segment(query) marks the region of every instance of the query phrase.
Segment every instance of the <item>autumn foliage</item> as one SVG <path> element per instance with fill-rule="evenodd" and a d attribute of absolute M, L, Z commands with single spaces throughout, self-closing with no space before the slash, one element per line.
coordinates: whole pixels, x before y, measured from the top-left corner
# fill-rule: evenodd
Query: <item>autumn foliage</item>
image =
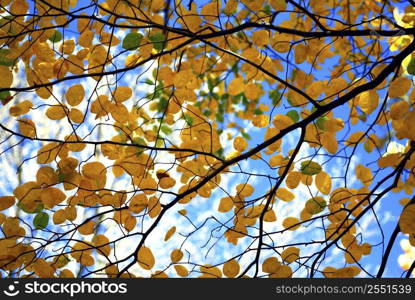
<path fill-rule="evenodd" d="M 415 3 L 411 1 L 380 1 L 218 0 L 214 1 L 128 0 L 85 1 L 69 0 L 0 0 L 0 160 L 2 186 L 0 190 L 0 277 L 271 277 L 382 277 L 389 266 L 399 264 L 390 251 L 399 248 L 399 240 L 406 240 L 406 253 L 415 246 L 415 90 L 413 80 L 415 73 Z M 415 267 L 414 261 L 401 262 L 403 276 L 410 277 Z M 393 216 L 388 225 L 382 222 L 386 211 Z"/>

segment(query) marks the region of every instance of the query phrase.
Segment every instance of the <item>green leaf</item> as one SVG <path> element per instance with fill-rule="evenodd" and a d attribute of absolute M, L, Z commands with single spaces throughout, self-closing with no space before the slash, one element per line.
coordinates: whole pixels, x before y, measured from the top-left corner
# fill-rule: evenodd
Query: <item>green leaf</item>
<path fill-rule="evenodd" d="M 11 53 L 10 49 L 0 49 L 0 65 L 7 66 L 13 66 L 15 63 L 15 59 L 13 59 L 9 57 L 6 57 Z"/>
<path fill-rule="evenodd" d="M 412 58 L 410 62 L 407 67 L 407 72 L 412 75 L 415 75 L 415 58 Z"/>
<path fill-rule="evenodd" d="M 164 134 L 168 135 L 172 134 L 173 131 L 172 130 L 169 126 L 165 125 L 162 125 L 160 129 Z"/>
<path fill-rule="evenodd" d="M 149 36 L 150 41 L 153 43 L 153 48 L 159 51 L 162 51 L 165 45 L 166 38 L 164 34 L 160 32 L 158 33 L 156 33 Z"/>
<path fill-rule="evenodd" d="M 270 6 L 267 4 L 264 6 L 264 12 L 268 15 L 272 14 L 272 10 Z"/>
<path fill-rule="evenodd" d="M 191 126 L 193 125 L 193 117 L 189 116 L 191 115 L 185 114 L 184 113 L 183 117 L 188 125 Z"/>
<path fill-rule="evenodd" d="M 212 91 L 214 87 L 214 83 L 212 79 L 210 78 L 208 78 L 207 83 L 209 91 L 212 92 Z"/>
<path fill-rule="evenodd" d="M 256 115 L 261 115 L 264 113 L 258 108 L 257 108 L 253 110 L 253 114 Z"/>
<path fill-rule="evenodd" d="M 137 137 L 133 139 L 133 143 L 137 145 L 147 145 L 147 144 L 144 139 L 140 137 Z"/>
<path fill-rule="evenodd" d="M 142 34 L 135 32 L 130 32 L 132 33 L 128 33 L 124 38 L 122 44 L 122 48 L 126 50 L 134 50 L 138 48 L 140 46 L 143 36 Z"/>
<path fill-rule="evenodd" d="M 248 133 L 241 131 L 241 134 L 245 139 L 250 140 L 251 140 L 251 137 Z"/>
<path fill-rule="evenodd" d="M 33 224 L 36 230 L 37 229 L 42 229 L 46 228 L 49 222 L 49 216 L 48 214 L 44 212 L 40 212 L 35 216 L 33 220 Z"/>
<path fill-rule="evenodd" d="M 287 116 L 292 119 L 293 122 L 296 123 L 299 121 L 300 117 L 297 111 L 295 110 L 291 110 L 285 114 L 287 115 Z"/>
<path fill-rule="evenodd" d="M 156 141 L 156 147 L 163 148 L 161 147 L 165 147 L 164 139 L 160 138 L 159 137 Z"/>
<path fill-rule="evenodd" d="M 304 174 L 312 176 L 317 174 L 321 172 L 322 171 L 322 167 L 318 163 L 311 161 L 303 161 L 301 164 L 301 172 Z"/>
<path fill-rule="evenodd" d="M 62 33 L 60 31 L 56 30 L 55 30 L 53 34 L 49 37 L 49 39 L 51 42 L 56 43 L 62 40 Z"/>
<path fill-rule="evenodd" d="M 232 72 L 235 74 L 238 74 L 239 72 L 239 68 L 238 63 L 236 63 L 232 66 L 231 71 Z"/>
<path fill-rule="evenodd" d="M 11 97 L 10 91 L 3 91 L 1 92 L 0 93 L 0 100 L 4 100 L 10 97 Z"/>
<path fill-rule="evenodd" d="M 209 110 L 205 110 L 204 112 L 203 110 L 203 115 L 207 116 L 207 117 L 211 115 L 212 112 Z"/>
<path fill-rule="evenodd" d="M 273 90 L 269 92 L 269 97 L 272 101 L 272 104 L 275 106 L 279 105 L 281 98 L 281 93 L 277 90 Z"/>
<path fill-rule="evenodd" d="M 59 171 L 58 175 L 58 179 L 59 183 L 60 183 L 64 182 L 65 178 L 66 177 L 64 173 L 60 173 Z"/>
<path fill-rule="evenodd" d="M 321 130 L 326 130 L 325 125 L 326 121 L 330 118 L 323 116 L 318 118 L 317 118 L 316 122 L 316 126 Z"/>
<path fill-rule="evenodd" d="M 55 261 L 54 266 L 60 268 L 62 268 L 68 264 L 71 260 L 65 255 L 59 255 L 58 259 Z"/>
<path fill-rule="evenodd" d="M 5 57 L 0 57 L 0 65 L 6 66 L 10 67 L 13 66 L 15 61 L 12 59 Z"/>
<path fill-rule="evenodd" d="M 224 118 L 223 114 L 221 114 L 217 113 L 216 116 L 216 120 L 219 122 L 224 122 Z"/>
<path fill-rule="evenodd" d="M 307 201 L 305 207 L 310 208 L 313 214 L 317 214 L 323 211 L 327 205 L 326 201 L 323 198 L 319 197 L 315 197 L 317 198 L 312 198 Z"/>
<path fill-rule="evenodd" d="M 136 145 L 145 145 L 143 146 L 147 145 L 147 144 L 144 139 L 140 137 L 137 137 L 133 139 L 133 143 Z M 140 156 L 144 151 L 144 148 L 138 148 L 136 154 L 136 156 Z"/>
<path fill-rule="evenodd" d="M 221 148 L 217 150 L 214 154 L 219 157 L 223 159 L 224 157 L 224 150 L 225 149 Z"/>
<path fill-rule="evenodd" d="M 24 212 L 29 214 L 33 214 L 41 212 L 44 207 L 43 203 L 38 203 L 34 209 L 32 210 L 28 210 L 24 205 L 22 201 L 21 201 L 17 203 L 17 207 L 24 211 Z"/>
<path fill-rule="evenodd" d="M 162 97 L 161 99 L 160 97 L 159 103 L 158 101 L 157 108 L 158 112 L 160 112 L 165 111 L 168 105 L 168 100 L 166 98 Z"/>

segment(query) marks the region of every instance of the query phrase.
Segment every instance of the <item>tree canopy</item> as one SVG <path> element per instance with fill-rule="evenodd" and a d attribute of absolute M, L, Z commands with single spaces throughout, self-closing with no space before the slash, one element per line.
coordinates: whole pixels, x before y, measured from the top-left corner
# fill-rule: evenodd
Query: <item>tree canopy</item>
<path fill-rule="evenodd" d="M 392 0 L 211 0 L 108 0 L 104 1 L 50 0 L 0 0 L 0 160 L 2 185 L 0 189 L 0 277 L 272 277 L 355 277 L 412 276 L 415 266 L 415 110 L 415 39 L 415 2 Z"/>

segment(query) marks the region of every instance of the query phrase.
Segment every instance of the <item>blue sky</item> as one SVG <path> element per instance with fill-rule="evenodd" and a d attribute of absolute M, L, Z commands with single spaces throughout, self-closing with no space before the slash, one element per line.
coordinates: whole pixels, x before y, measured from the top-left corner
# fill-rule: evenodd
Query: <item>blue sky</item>
<path fill-rule="evenodd" d="M 223 190 L 217 189 L 209 199 L 195 198 L 190 204 L 180 205 L 165 216 L 163 225 L 154 231 L 147 242 L 157 254 L 157 267 L 161 268 L 169 262 L 169 253 L 173 248 L 182 247 L 191 257 L 192 261 L 199 263 L 207 262 L 214 264 L 238 254 L 249 246 L 249 239 L 241 240 L 237 247 L 232 247 L 223 238 L 224 229 L 215 219 L 221 222 L 232 222 L 230 214 L 223 214 L 216 211 L 220 198 L 224 196 Z M 383 229 L 386 243 L 396 223 L 401 210 L 398 200 L 409 195 L 389 193 L 375 208 Z M 280 230 L 285 215 L 299 216 L 298 208 L 313 195 L 317 193 L 315 186 L 309 190 L 303 185 L 294 191 L 296 198 L 292 203 L 277 202 L 276 208 L 278 219 L 274 224 L 267 224 L 267 231 Z M 16 164 L 34 155 L 34 150 L 27 141 L 22 143 L 20 149 L 24 149 L 13 157 L 12 153 L 0 155 L 0 164 L 8 171 L 3 173 L 3 181 L 9 183 L 2 186 L 1 193 L 10 194 L 17 183 L 17 178 L 11 178 L 7 175 L 16 171 Z M 228 133 L 234 137 L 240 134 L 237 129 L 226 128 L 226 121 L 234 121 L 252 137 L 248 146 L 253 147 L 262 142 L 265 130 L 253 127 L 251 122 L 235 118 L 225 119 L 222 141 L 226 153 L 232 152 L 232 140 L 225 139 Z M 146 75 L 137 80 L 137 74 L 147 69 L 152 70 L 157 66 L 148 64 L 135 73 L 128 73 L 118 78 L 107 76 L 108 83 L 117 81 L 118 85 L 129 85 L 134 82 L 134 95 L 138 99 L 150 92 L 152 87 L 144 83 Z M 107 129 L 111 121 L 101 120 L 96 121 L 89 115 L 90 124 L 82 124 L 77 131 L 80 136 L 85 136 L 94 128 L 93 134 L 88 139 L 110 138 L 114 133 Z M 41 118 L 44 107 L 35 112 L 31 112 L 30 117 L 39 121 L 39 125 L 45 137 L 52 137 L 58 134 L 62 139 L 68 131 L 68 124 L 58 124 Z M 363 242 L 378 244 L 381 237 L 374 216 L 371 214 L 362 219 L 360 231 L 364 238 Z M 315 230 L 313 225 L 309 228 L 304 228 L 295 232 L 288 232 L 277 238 L 276 244 L 321 237 L 323 230 Z M 347 180 L 351 187 L 362 187 L 353 174 L 354 168 L 358 163 L 367 164 L 378 159 L 377 153 L 366 154 L 361 144 L 357 149 L 356 156 L 351 163 L 351 171 Z M 327 160 L 322 149 L 315 160 L 323 165 L 327 173 L 341 176 L 345 161 L 339 158 Z M 311 70 L 308 63 L 297 66 L 306 72 L 311 71 L 316 79 L 327 80 L 332 66 L 337 63 L 338 57 L 327 59 L 320 70 Z M 265 175 L 275 175 L 275 170 L 268 169 L 263 162 L 251 159 L 240 163 L 241 168 L 250 172 Z M 392 277 L 400 277 L 402 270 L 397 263 L 397 258 L 402 252 L 398 242 L 393 249 L 385 275 Z M 382 253 L 382 245 L 372 247 L 373 255 L 362 258 L 361 262 L 371 274 L 375 273 Z M 222 176 L 221 188 L 226 191 L 234 192 L 235 185 L 248 179 L 246 175 L 240 174 Z M 251 176 L 248 181 L 257 189 L 252 198 L 270 188 L 269 182 L 262 177 Z M 333 265 L 337 267 L 344 266 L 341 253 L 337 253 L 333 246 L 322 266 Z M 175 242 L 168 245 L 159 240 L 173 223 L 178 227 Z M 286 137 L 282 147 L 282 154 L 295 147 L 299 133 L 295 132 Z M 33 171 L 37 164 L 32 160 L 25 163 L 21 175 L 24 180 L 33 179 Z M 89 79 L 80 81 L 85 87 L 87 97 L 94 97 L 95 81 Z M 271 121 L 276 113 L 284 113 L 295 108 L 290 107 L 284 96 L 282 105 L 274 110 L 270 117 Z M 125 253 L 129 253 L 137 243 L 137 238 L 133 238 L 118 246 Z M 271 100 L 267 95 L 276 85 L 263 84 L 265 95 L 259 101 L 270 106 Z M 60 85 L 54 92 L 57 99 L 63 99 L 64 91 L 76 81 Z M 115 236 L 121 232 L 108 221 L 104 221 L 100 230 L 107 230 Z M 33 97 L 33 104 L 43 104 L 45 101 L 35 97 L 30 93 L 21 93 L 14 101 Z M 335 116 L 344 119 L 349 115 L 349 107 L 345 105 L 334 111 Z M 307 147 L 302 147 L 298 158 L 303 158 L 315 154 L 315 150 Z M 5 124 L 15 126 L 14 122 L 8 117 L 7 110 L 3 109 L 0 113 L 0 117 Z M 123 190 L 128 184 L 128 178 L 124 176 L 112 186 Z M 353 131 L 365 130 L 370 119 L 353 127 Z M 350 133 L 346 127 L 336 135 L 340 141 Z M 74 35 L 75 23 L 65 30 L 65 35 L 70 37 Z M 171 161 L 172 157 L 167 155 L 160 155 L 156 158 L 163 162 Z M 92 147 L 78 158 L 85 159 L 94 153 Z M 176 213 L 184 207 L 189 213 L 187 219 Z M 123 67 L 126 53 L 119 57 L 116 66 Z M 99 94 L 109 94 L 107 86 L 99 86 Z M 288 14 L 279 14 L 276 24 L 287 19 Z M 343 184 L 343 180 L 333 180 L 333 189 Z M 250 254 L 243 257 L 241 265 L 253 258 Z M 184 123 L 180 121 L 173 125 L 173 129 L 180 129 Z M 112 163 L 101 156 L 94 157 L 111 165 Z M 301 249 L 301 254 L 305 255 L 314 248 Z M 288 66 L 283 63 L 285 72 L 289 69 L 288 76 L 293 66 Z M 271 251 L 264 251 L 262 258 L 272 255 Z M 116 32 L 121 41 L 126 33 Z M 304 271 L 300 268 L 295 275 L 305 275 Z M 391 172 L 390 168 L 381 172 L 378 176 Z M 6 148 L 8 143 L 0 145 L 0 152 Z M 84 212 L 88 215 L 95 211 L 87 208 Z M 149 226 L 151 219 L 143 223 L 143 228 Z M 32 216 L 24 215 L 25 220 L 31 222 Z M 276 58 L 275 53 L 265 50 L 271 57 Z M 119 46 L 113 49 L 113 53 L 117 53 L 121 50 Z M 224 84 L 228 84 L 232 77 L 228 75 Z M 85 103 L 78 107 L 86 111 L 87 107 Z M 342 154 L 350 154 L 351 148 L 347 148 Z M 56 103 L 54 99 L 49 99 L 46 103 L 51 104 Z M 197 6 L 201 6 L 204 2 L 196 1 Z M 100 122 L 108 125 L 93 126 Z M 200 229 L 193 234 L 194 226 Z M 232 169 L 239 173 L 239 166 Z M 288 59 L 293 64 L 292 54 Z M 377 127 L 376 131 L 378 135 L 381 128 Z M 177 135 L 171 139 L 177 142 Z M 134 268 L 139 273 L 143 271 L 138 268 Z M 285 73 L 277 74 L 284 78 Z M 17 86 L 25 82 L 16 82 Z M 243 104 L 238 107 L 243 110 Z M 166 195 L 164 201 L 169 200 Z M 47 249 L 52 253 L 53 249 Z"/>

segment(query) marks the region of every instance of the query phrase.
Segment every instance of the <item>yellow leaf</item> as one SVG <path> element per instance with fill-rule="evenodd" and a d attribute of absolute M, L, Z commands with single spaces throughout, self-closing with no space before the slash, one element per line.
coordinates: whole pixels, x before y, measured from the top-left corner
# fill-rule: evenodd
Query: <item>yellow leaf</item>
<path fill-rule="evenodd" d="M 299 184 L 301 180 L 302 176 L 302 175 L 300 172 L 296 171 L 291 171 L 293 172 L 289 172 L 286 178 L 286 186 L 291 189 L 295 189 Z"/>
<path fill-rule="evenodd" d="M 322 193 L 326 195 L 330 194 L 332 182 L 330 177 L 326 172 L 322 171 L 323 172 L 318 173 L 315 178 L 315 183 L 318 190 Z"/>
<path fill-rule="evenodd" d="M 176 184 L 176 180 L 168 176 L 160 179 L 159 184 L 160 188 L 164 189 L 168 189 L 172 187 Z"/>
<path fill-rule="evenodd" d="M 272 156 L 269 161 L 270 166 L 272 167 L 281 166 L 284 158 L 283 157 L 281 154 L 277 154 L 277 155 Z"/>
<path fill-rule="evenodd" d="M 147 206 L 148 204 L 148 200 L 146 195 L 144 194 L 137 194 L 131 199 L 129 205 L 129 209 L 132 213 L 137 214 L 144 210 Z"/>
<path fill-rule="evenodd" d="M 11 116 L 17 117 L 28 113 L 33 106 L 32 102 L 28 100 L 25 100 L 14 106 L 10 107 L 9 112 Z"/>
<path fill-rule="evenodd" d="M 279 114 L 277 114 L 274 118 L 273 123 L 276 128 L 280 130 L 282 130 L 294 124 L 293 120 L 289 117 L 285 115 Z"/>
<path fill-rule="evenodd" d="M 158 12 L 164 8 L 166 4 L 164 0 L 154 0 L 150 2 L 151 4 L 151 10 L 154 12 Z"/>
<path fill-rule="evenodd" d="M 178 263 L 183 257 L 183 253 L 180 249 L 176 249 L 172 251 L 170 255 L 171 261 L 174 263 Z"/>
<path fill-rule="evenodd" d="M 293 217 L 288 217 L 286 218 L 285 218 L 282 224 L 284 228 L 288 229 L 289 230 L 293 231 L 297 229 L 301 226 L 300 224 L 296 225 L 296 224 L 300 222 L 297 218 Z"/>
<path fill-rule="evenodd" d="M 245 91 L 245 85 L 242 77 L 236 77 L 238 78 L 234 78 L 229 84 L 228 89 L 228 94 L 232 95 L 230 96 L 235 96 Z"/>
<path fill-rule="evenodd" d="M 270 278 L 288 278 L 292 277 L 292 271 L 290 267 L 286 265 L 281 265 L 277 270 L 276 272 L 269 275 Z"/>
<path fill-rule="evenodd" d="M 74 221 L 77 217 L 77 210 L 75 206 L 69 206 L 65 208 L 65 212 L 67 220 L 72 221 Z"/>
<path fill-rule="evenodd" d="M 211 2 L 203 6 L 201 10 L 201 15 L 208 21 L 212 22 L 216 20 L 218 16 L 219 12 L 218 11 L 218 7 L 220 10 L 220 2 L 214 1 Z"/>
<path fill-rule="evenodd" d="M 113 97 L 116 102 L 119 103 L 123 102 L 129 99 L 132 95 L 132 91 L 130 87 L 126 86 L 120 86 L 116 88 L 113 94 Z"/>
<path fill-rule="evenodd" d="M 48 188 L 42 190 L 41 194 L 41 198 L 42 202 L 45 206 L 45 207 L 50 209 L 54 207 L 56 205 L 62 202 L 66 199 L 66 195 L 60 189 L 53 187 L 46 187 Z"/>
<path fill-rule="evenodd" d="M 272 210 L 268 210 L 264 215 L 264 221 L 267 222 L 273 222 L 277 220 L 276 214 L 275 214 L 274 210 L 270 209 Z"/>
<path fill-rule="evenodd" d="M 273 137 L 279 133 L 280 131 L 277 129 L 272 127 L 268 127 L 265 134 L 264 139 L 265 140 L 267 140 Z M 281 149 L 282 139 L 280 139 L 278 140 L 269 146 L 268 147 L 267 149 L 270 151 L 274 152 Z"/>
<path fill-rule="evenodd" d="M 41 278 L 53 278 L 54 276 L 55 271 L 54 268 L 51 267 L 50 264 L 43 259 L 39 258 L 34 262 L 32 266 L 34 271 L 38 277 L 39 276 Z"/>
<path fill-rule="evenodd" d="M 68 269 L 63 269 L 60 274 L 59 277 L 60 278 L 75 278 L 74 274 Z"/>
<path fill-rule="evenodd" d="M 157 187 L 157 183 L 154 179 L 150 177 L 145 177 L 147 178 L 142 179 L 140 184 L 140 188 L 144 190 L 142 191 L 146 194 L 152 194 L 156 191 L 154 191 Z"/>
<path fill-rule="evenodd" d="M 80 263 L 82 266 L 86 266 L 86 267 L 94 265 L 94 258 L 90 255 L 82 255 L 80 259 Z"/>
<path fill-rule="evenodd" d="M 262 265 L 262 271 L 266 273 L 275 273 L 281 265 L 281 264 L 278 259 L 279 258 L 274 257 L 270 257 L 266 259 L 265 259 Z"/>
<path fill-rule="evenodd" d="M 129 114 L 128 110 L 125 105 L 118 103 L 114 105 L 112 105 L 110 112 L 114 120 L 120 123 L 124 123 L 128 122 L 128 118 Z"/>
<path fill-rule="evenodd" d="M 151 249 L 143 245 L 142 245 L 139 250 L 137 254 L 137 261 L 138 263 L 143 269 L 148 270 L 152 269 L 154 267 L 155 263 L 155 259 L 151 250 Z"/>
<path fill-rule="evenodd" d="M 281 257 L 283 261 L 287 263 L 291 263 L 295 261 L 299 258 L 299 254 L 300 250 L 298 248 L 294 247 L 288 247 L 288 248 L 284 250 L 281 254 Z"/>
<path fill-rule="evenodd" d="M 256 127 L 260 128 L 264 128 L 268 126 L 269 124 L 269 119 L 268 115 L 260 114 L 262 115 L 255 115 L 252 121 L 252 124 Z"/>
<path fill-rule="evenodd" d="M 30 138 L 34 138 L 36 135 L 36 127 L 33 121 L 28 119 L 23 118 L 18 120 L 19 126 L 19 131 L 25 136 Z"/>
<path fill-rule="evenodd" d="M 133 230 L 135 228 L 137 221 L 137 220 L 134 216 L 128 215 L 127 216 L 124 220 L 123 225 L 125 229 L 129 232 Z"/>
<path fill-rule="evenodd" d="M 96 178 L 101 176 L 106 175 L 106 169 L 104 165 L 100 162 L 90 162 L 85 164 L 84 164 L 82 168 L 82 174 L 86 177 L 92 179 L 96 179 Z"/>
<path fill-rule="evenodd" d="M 390 108 L 390 116 L 392 120 L 396 120 L 403 119 L 408 112 L 409 112 L 410 106 L 408 102 L 404 100 L 402 100 L 392 104 Z"/>
<path fill-rule="evenodd" d="M 15 197 L 11 196 L 4 196 L 0 197 L 0 211 L 7 209 L 11 207 L 15 204 Z"/>
<path fill-rule="evenodd" d="M 67 40 L 63 41 L 59 49 L 60 51 L 61 52 L 65 54 L 70 54 L 74 51 L 75 47 L 75 41 L 71 39 L 69 40 Z"/>
<path fill-rule="evenodd" d="M 371 170 L 361 164 L 358 164 L 356 167 L 356 177 L 365 185 L 370 185 L 372 181 L 373 176 Z"/>
<path fill-rule="evenodd" d="M 323 211 L 325 208 L 327 204 L 324 198 L 323 198 L 319 196 L 315 196 L 307 201 L 305 205 L 305 211 L 309 213 L 311 215 L 317 214 Z"/>
<path fill-rule="evenodd" d="M 333 267 L 334 271 L 331 277 L 336 278 L 352 278 L 356 276 L 360 273 L 360 269 L 355 266 L 350 266 L 352 267 L 346 267 L 335 270 Z"/>
<path fill-rule="evenodd" d="M 168 241 L 173 235 L 176 231 L 176 226 L 172 226 L 166 233 L 164 239 L 164 241 Z"/>
<path fill-rule="evenodd" d="M 295 48 L 295 53 L 294 51 L 295 58 L 295 62 L 296 64 L 300 64 L 304 62 L 307 58 L 307 53 L 308 49 L 307 46 L 301 43 L 302 44 L 298 44 Z"/>
<path fill-rule="evenodd" d="M 64 223 L 66 220 L 66 213 L 64 209 L 58 209 L 53 215 L 53 221 L 56 225 Z"/>
<path fill-rule="evenodd" d="M 332 191 L 330 197 L 330 203 L 342 204 L 351 200 L 353 196 L 353 195 L 349 189 L 342 187 L 341 187 Z"/>
<path fill-rule="evenodd" d="M 326 150 L 327 152 L 332 154 L 336 154 L 338 149 L 338 143 L 335 132 L 330 132 L 329 131 L 322 133 L 320 136 L 320 140 L 322 145 Z"/>
<path fill-rule="evenodd" d="M 239 184 L 236 186 L 236 190 L 238 195 L 243 197 L 247 197 L 251 196 L 254 191 L 254 188 L 249 184 Z"/>
<path fill-rule="evenodd" d="M 345 141 L 345 144 L 348 146 L 354 146 L 358 143 L 361 143 L 365 141 L 364 132 L 362 131 L 358 131 L 351 134 L 350 135 L 347 141 Z"/>
<path fill-rule="evenodd" d="M 269 44 L 270 39 L 269 36 L 269 31 L 265 30 L 257 30 L 256 32 L 255 30 L 252 36 L 252 40 L 254 44 L 261 48 Z"/>
<path fill-rule="evenodd" d="M 187 277 L 189 273 L 187 269 L 184 266 L 180 265 L 175 265 L 174 267 L 176 271 L 177 274 L 182 277 Z"/>
<path fill-rule="evenodd" d="M 288 202 L 292 201 L 295 197 L 295 195 L 288 190 L 284 188 L 280 187 L 277 191 L 276 194 L 277 197 L 282 200 Z"/>
<path fill-rule="evenodd" d="M 300 217 L 301 221 L 305 221 L 310 219 L 313 215 L 314 214 L 312 214 L 305 209 L 303 209 L 300 213 Z"/>
<path fill-rule="evenodd" d="M 74 106 L 76 106 L 80 104 L 85 96 L 85 91 L 82 85 L 81 84 L 77 84 L 72 86 L 66 91 L 65 97 L 69 105 Z"/>
<path fill-rule="evenodd" d="M 159 197 L 154 197 L 150 197 L 148 204 L 148 213 L 150 217 L 150 218 L 154 218 L 158 216 L 160 214 L 161 208 L 161 204 L 158 198 Z"/>
<path fill-rule="evenodd" d="M 49 107 L 46 112 L 46 115 L 49 119 L 54 120 L 60 120 L 67 116 L 67 115 L 69 111 L 65 106 L 61 105 L 56 105 Z"/>
<path fill-rule="evenodd" d="M 44 166 L 38 169 L 36 176 L 36 180 L 39 185 L 44 185 L 49 186 L 54 184 L 58 182 L 59 179 L 57 174 L 54 170 L 54 169 L 48 166 Z"/>
<path fill-rule="evenodd" d="M 234 259 L 227 261 L 223 266 L 223 273 L 226 277 L 230 278 L 234 278 L 239 274 L 240 270 L 240 266 L 238 262 Z"/>
<path fill-rule="evenodd" d="M 240 152 L 242 152 L 248 147 L 248 143 L 247 142 L 244 138 L 240 137 L 236 137 L 233 142 L 233 145 L 234 149 Z"/>
<path fill-rule="evenodd" d="M 415 234 L 415 221 L 414 223 L 415 217 L 415 204 L 411 204 L 411 205 L 406 206 L 403 210 L 399 219 L 399 226 L 402 233 L 407 234 Z"/>
<path fill-rule="evenodd" d="M 78 109 L 74 108 L 70 110 L 69 115 L 70 120 L 74 123 L 78 124 L 82 123 L 84 119 L 84 114 Z"/>
<path fill-rule="evenodd" d="M 219 212 L 227 212 L 232 209 L 232 208 L 234 204 L 232 198 L 228 196 L 229 197 L 224 197 L 220 199 L 220 201 L 218 209 Z"/>
<path fill-rule="evenodd" d="M 285 0 L 270 0 L 269 2 L 272 8 L 276 10 L 277 11 L 282 11 L 286 10 L 287 5 Z"/>
<path fill-rule="evenodd" d="M 226 2 L 226 5 L 224 9 L 224 13 L 228 16 L 229 16 L 235 13 L 238 5 L 238 1 L 236 0 L 230 0 Z"/>
<path fill-rule="evenodd" d="M 377 107 L 379 103 L 379 96 L 376 90 L 368 90 L 370 91 L 366 91 L 359 95 L 358 102 L 358 104 L 362 110 L 365 114 L 369 114 L 373 112 Z"/>
<path fill-rule="evenodd" d="M 61 149 L 60 145 L 54 142 L 47 144 L 37 151 L 37 163 L 42 164 L 46 164 L 51 162 L 55 160 L 58 154 Z"/>
<path fill-rule="evenodd" d="M 405 77 L 399 77 L 394 80 L 390 83 L 389 90 L 389 97 L 394 98 L 403 96 L 407 94 L 412 85 L 411 81 L 409 78 Z"/>
<path fill-rule="evenodd" d="M 0 88 L 10 88 L 13 82 L 13 74 L 9 67 L 3 66 L 0 65 L 0 75 L 1 73 L 0 80 Z"/>
<path fill-rule="evenodd" d="M 325 130 L 329 132 L 336 132 L 341 130 L 344 126 L 344 122 L 342 119 L 338 118 L 329 118 L 329 119 L 325 121 L 324 126 Z"/>
<path fill-rule="evenodd" d="M 91 220 L 82 225 L 78 228 L 79 233 L 83 235 L 88 235 L 93 233 L 95 228 L 95 222 Z M 65 214 L 66 216 L 66 211 Z"/>
<path fill-rule="evenodd" d="M 200 267 L 200 271 L 202 274 L 201 278 L 220 278 L 222 277 L 222 273 L 220 269 L 216 267 L 214 267 L 210 265 L 205 265 Z"/>

